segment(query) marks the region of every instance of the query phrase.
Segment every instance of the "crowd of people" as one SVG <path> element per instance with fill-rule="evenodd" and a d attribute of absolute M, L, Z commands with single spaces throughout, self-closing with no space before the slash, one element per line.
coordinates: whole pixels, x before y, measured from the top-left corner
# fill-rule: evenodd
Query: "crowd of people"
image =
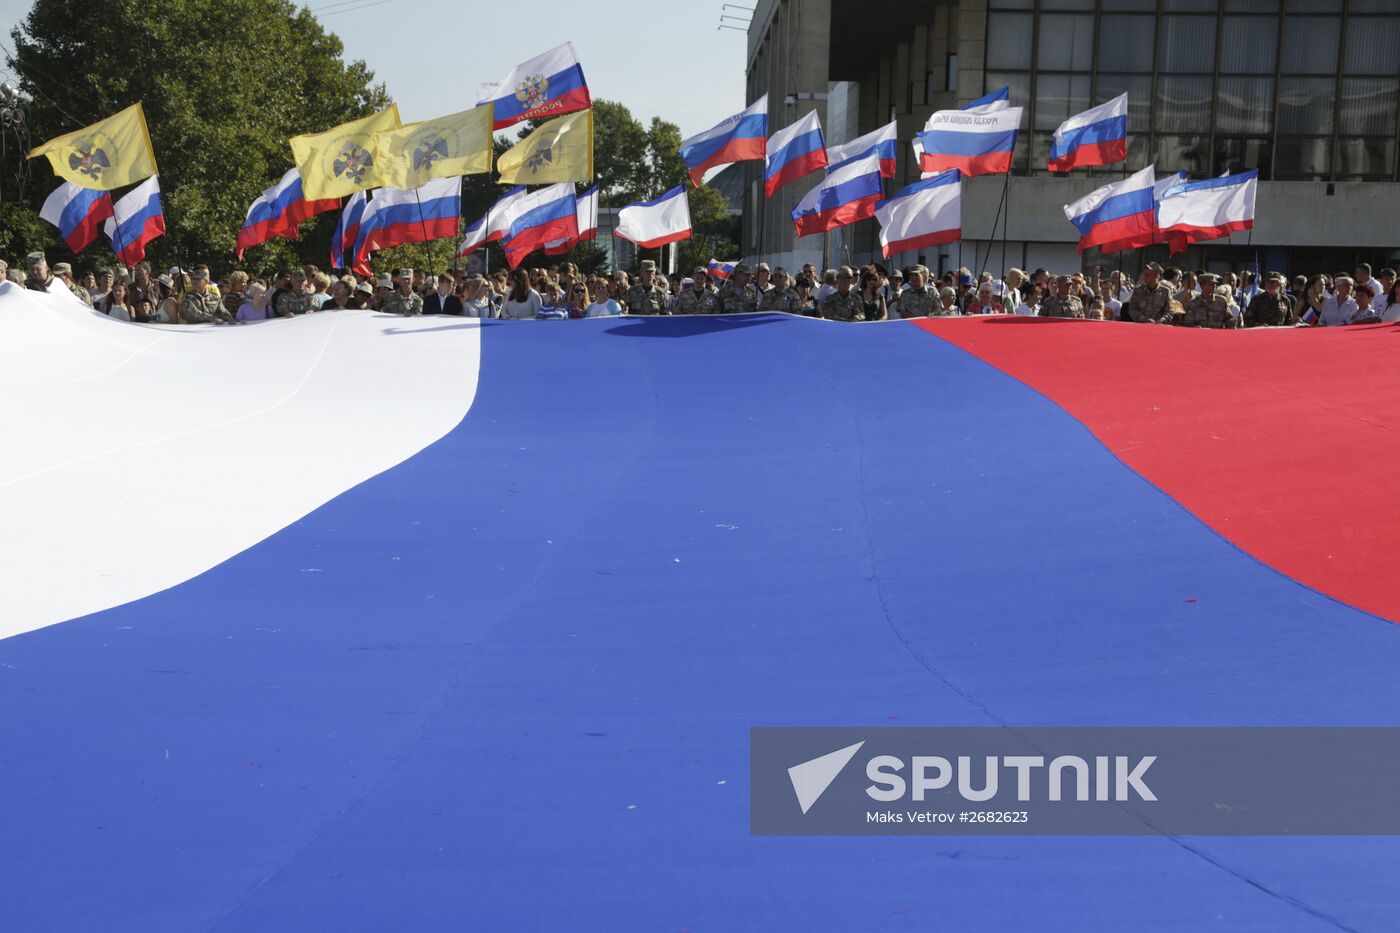
<path fill-rule="evenodd" d="M 818 270 L 808 263 L 794 276 L 782 267 L 737 263 L 723 280 L 702 266 L 685 276 L 668 278 L 644 260 L 635 279 L 623 270 L 583 273 L 570 261 L 546 268 L 499 270 L 487 276 L 457 269 L 434 275 L 422 269 L 404 269 L 377 278 L 329 274 L 312 265 L 260 277 L 233 270 L 215 280 L 205 264 L 154 274 L 149 262 L 130 270 L 98 268 L 75 277 L 71 264 L 59 262 L 50 269 L 43 253 L 30 253 L 21 267 L 0 266 L 6 278 L 33 290 L 68 291 L 93 309 L 123 321 L 176 324 L 239 324 L 311 313 L 363 309 L 406 315 L 434 314 L 507 319 L 570 319 L 621 315 L 715 314 L 783 312 L 850 323 L 905 318 L 996 314 L 1125 321 L 1215 328 L 1329 326 L 1400 320 L 1400 287 L 1395 270 L 1360 264 L 1349 274 L 1286 277 L 1278 273 L 1211 274 L 1149 264 L 1135 282 L 1119 271 L 1053 275 L 1043 268 L 1030 273 L 1012 267 L 1000 278 L 962 268 L 934 279 L 923 265 L 891 270 L 877 264 Z"/>

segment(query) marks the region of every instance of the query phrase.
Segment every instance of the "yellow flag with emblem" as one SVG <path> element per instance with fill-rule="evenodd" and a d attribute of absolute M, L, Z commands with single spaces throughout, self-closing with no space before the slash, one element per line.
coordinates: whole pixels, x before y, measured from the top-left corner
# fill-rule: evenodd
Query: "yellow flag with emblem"
<path fill-rule="evenodd" d="M 560 183 L 574 181 L 591 181 L 594 176 L 593 153 L 593 110 L 588 110 L 546 121 L 512 148 L 501 155 L 497 164 L 501 184 L 519 185 Z"/>
<path fill-rule="evenodd" d="M 324 132 L 293 137 L 290 142 L 294 160 L 302 180 L 304 193 L 308 200 L 336 198 L 381 186 L 373 152 L 375 134 L 400 127 L 401 123 L 396 103 L 373 115 L 345 123 Z"/>
<path fill-rule="evenodd" d="M 141 104 L 139 102 L 108 118 L 85 128 L 54 138 L 32 150 L 27 157 L 47 156 L 57 176 L 81 187 L 97 190 L 109 190 L 136 183 L 158 173 L 156 162 Z"/>
<path fill-rule="evenodd" d="M 408 190 L 418 188 L 432 179 L 490 172 L 492 163 L 492 133 L 493 109 L 489 103 L 469 110 L 431 120 L 408 124 L 375 134 L 373 152 L 380 185 Z"/>

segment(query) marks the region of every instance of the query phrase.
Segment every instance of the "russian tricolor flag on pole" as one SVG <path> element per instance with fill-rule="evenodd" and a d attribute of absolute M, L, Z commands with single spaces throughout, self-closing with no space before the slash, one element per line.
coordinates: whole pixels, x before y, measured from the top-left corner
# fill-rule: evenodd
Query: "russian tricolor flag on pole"
<path fill-rule="evenodd" d="M 1173 255 L 1195 242 L 1220 238 L 1252 228 L 1254 224 L 1258 174 L 1257 169 L 1222 177 L 1177 185 L 1164 192 L 1158 206 L 1158 224 L 1160 241 L 1168 244 Z"/>
<path fill-rule="evenodd" d="M 115 203 L 112 217 L 105 220 L 104 229 L 113 244 L 115 253 L 129 269 L 144 259 L 146 245 L 166 232 L 158 176 L 153 175 Z"/>
<path fill-rule="evenodd" d="M 827 166 L 828 156 L 817 111 L 810 111 L 799 120 L 773 134 L 766 145 L 765 195 L 771 197 L 781 186 Z"/>
<path fill-rule="evenodd" d="M 1022 108 L 1004 106 L 994 110 L 983 107 L 976 110 L 936 111 L 929 120 L 925 130 L 917 134 L 923 151 L 920 168 L 924 172 L 940 172 L 956 168 L 965 176 L 1009 173 L 1023 112 Z"/>
<path fill-rule="evenodd" d="M 578 236 L 577 203 L 574 183 L 566 182 L 548 186 L 526 194 L 516 203 L 514 216 L 503 243 L 509 265 L 514 269 L 530 253 L 544 248 L 548 244 L 569 239 Z"/>
<path fill-rule="evenodd" d="M 301 222 L 316 214 L 337 209 L 340 205 L 339 199 L 307 200 L 304 195 L 302 180 L 296 167 L 287 171 L 278 183 L 265 190 L 250 206 L 244 224 L 237 237 L 236 255 L 241 261 L 245 249 L 262 243 L 274 236 L 295 239 Z"/>
<path fill-rule="evenodd" d="M 619 223 L 613 235 L 633 242 L 640 248 L 654 248 L 689 238 L 692 232 L 687 192 L 682 185 L 671 189 L 660 197 L 651 201 L 628 205 L 619 211 Z"/>
<path fill-rule="evenodd" d="M 1080 233 L 1079 249 L 1081 253 L 1092 247 L 1097 247 L 1106 254 L 1151 245 L 1156 239 L 1155 171 L 1150 166 L 1136 174 L 1102 187 L 1070 205 L 1064 207 L 1065 215 Z"/>
<path fill-rule="evenodd" d="M 464 257 L 470 254 L 487 242 L 486 229 L 488 217 L 484 216 L 465 230 L 463 238 L 459 245 L 456 256 Z"/>
<path fill-rule="evenodd" d="M 956 170 L 950 170 L 933 177 L 910 184 L 890 199 L 877 205 L 875 215 L 881 224 L 880 235 L 883 257 L 888 258 L 899 253 L 957 241 L 961 238 L 960 205 L 960 173 Z"/>
<path fill-rule="evenodd" d="M 367 253 L 410 242 L 424 242 L 457 235 L 460 216 L 461 176 L 434 179 L 417 189 L 379 188 L 372 201 L 374 212 L 362 221 L 363 251 Z"/>
<path fill-rule="evenodd" d="M 874 216 L 876 205 L 883 197 L 879 154 L 873 153 L 828 172 L 822 183 L 807 194 L 791 213 L 799 237 L 823 232 Z"/>
<path fill-rule="evenodd" d="M 331 242 L 330 263 L 332 269 L 347 269 L 346 256 L 347 249 L 352 252 L 357 241 L 361 222 L 367 206 L 367 192 L 360 190 L 351 195 L 341 213 Z"/>
<path fill-rule="evenodd" d="M 882 178 L 894 178 L 897 170 L 897 121 L 892 121 L 884 126 L 847 143 L 827 147 L 827 155 L 829 162 L 829 169 L 834 169 L 852 160 L 864 157 L 874 152 L 879 154 Z"/>
<path fill-rule="evenodd" d="M 517 186 L 506 193 L 489 209 L 485 231 L 485 241 L 489 243 L 502 241 L 507 235 L 512 224 L 520 212 L 520 205 L 528 192 L 524 186 Z"/>
<path fill-rule="evenodd" d="M 57 227 L 72 252 L 78 253 L 91 244 L 102 227 L 102 223 L 113 216 L 114 210 L 110 192 L 87 189 L 65 181 L 45 200 L 40 213 L 41 218 Z"/>
<path fill-rule="evenodd" d="M 545 245 L 544 252 L 548 255 L 563 255 L 582 242 L 594 240 L 597 234 L 597 218 L 599 185 L 595 184 L 576 197 L 578 234 L 574 237 L 552 242 Z"/>
<path fill-rule="evenodd" d="M 1076 167 L 1102 166 L 1127 161 L 1127 131 L 1128 95 L 1124 93 L 1108 102 L 1076 115 L 1065 121 L 1055 132 L 1048 159 L 1049 171 L 1066 172 Z"/>
<path fill-rule="evenodd" d="M 591 99 L 579 60 L 571 43 L 566 43 L 517 66 L 499 83 L 481 85 L 478 96 L 478 106 L 489 103 L 493 106 L 493 129 L 502 129 L 527 120 L 545 119 L 587 109 L 591 106 Z"/>
<path fill-rule="evenodd" d="M 681 145 L 680 154 L 690 172 L 693 183 L 698 187 L 707 171 L 711 168 L 739 161 L 764 159 L 766 154 L 767 120 L 767 95 L 765 94 L 740 113 L 728 117 L 711 129 L 684 140 Z"/>
<path fill-rule="evenodd" d="M 722 262 L 712 258 L 707 265 L 707 270 L 710 277 L 720 281 L 724 281 L 728 280 L 737 264 L 737 261 Z"/>

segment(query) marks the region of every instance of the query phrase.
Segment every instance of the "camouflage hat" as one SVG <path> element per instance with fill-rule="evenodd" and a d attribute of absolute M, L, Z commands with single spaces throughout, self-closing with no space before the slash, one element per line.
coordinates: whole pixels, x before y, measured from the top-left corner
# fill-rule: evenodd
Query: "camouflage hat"
<path fill-rule="evenodd" d="M 411 279 L 414 273 L 412 269 L 405 268 L 397 270 L 397 277 L 401 279 L 407 278 Z"/>
<path fill-rule="evenodd" d="M 1055 278 L 1055 284 L 1060 285 L 1065 285 L 1072 284 L 1073 280 L 1070 276 L 1061 274 Z"/>
<path fill-rule="evenodd" d="M 46 257 L 44 253 L 39 251 L 29 253 L 26 257 L 25 266 L 32 267 L 39 264 L 46 264 Z"/>
<path fill-rule="evenodd" d="M 641 271 L 656 271 L 656 265 L 654 261 L 650 260 L 643 260 L 640 265 Z"/>
<path fill-rule="evenodd" d="M 1201 284 L 1216 284 L 1220 281 L 1217 275 L 1210 273 L 1201 273 L 1198 277 L 1198 282 Z"/>
<path fill-rule="evenodd" d="M 358 293 L 370 294 L 372 295 L 374 291 L 373 287 L 367 281 L 359 284 L 354 290 Z"/>
<path fill-rule="evenodd" d="M 739 274 L 741 273 L 746 274 L 751 273 L 752 270 L 750 266 L 745 263 L 741 262 L 735 265 L 732 271 L 733 274 Z"/>
<path fill-rule="evenodd" d="M 709 272 L 705 266 L 698 266 L 693 270 L 693 274 L 706 274 Z"/>
<path fill-rule="evenodd" d="M 55 275 L 72 275 L 72 267 L 70 263 L 64 262 L 59 262 L 52 267 L 52 270 Z"/>
<path fill-rule="evenodd" d="M 195 267 L 188 273 L 192 281 L 207 280 L 208 274 L 206 270 L 200 267 Z"/>
<path fill-rule="evenodd" d="M 1151 271 L 1160 275 L 1164 271 L 1162 266 L 1156 262 L 1151 262 L 1146 267 L 1145 271 Z"/>
<path fill-rule="evenodd" d="M 1266 282 L 1272 281 L 1282 284 L 1286 284 L 1286 278 L 1281 272 L 1274 271 L 1267 274 L 1265 278 Z"/>
<path fill-rule="evenodd" d="M 384 288 L 393 288 L 393 283 L 392 279 L 389 275 L 385 274 L 379 280 L 378 286 Z"/>

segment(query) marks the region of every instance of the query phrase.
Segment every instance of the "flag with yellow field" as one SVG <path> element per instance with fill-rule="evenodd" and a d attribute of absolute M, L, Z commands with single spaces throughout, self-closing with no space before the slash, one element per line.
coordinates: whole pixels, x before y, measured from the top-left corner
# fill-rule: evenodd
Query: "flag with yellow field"
<path fill-rule="evenodd" d="M 324 132 L 293 137 L 290 142 L 294 160 L 302 180 L 305 196 L 310 200 L 334 198 L 381 186 L 373 149 L 375 134 L 400 127 L 401 123 L 396 104 L 390 104 L 387 108 L 369 116 L 342 124 Z"/>
<path fill-rule="evenodd" d="M 419 188 L 428 180 L 489 172 L 492 164 L 492 107 L 488 104 L 436 119 L 407 124 L 375 134 L 373 150 L 379 185 L 409 190 Z"/>
<path fill-rule="evenodd" d="M 81 187 L 96 190 L 109 190 L 137 183 L 155 174 L 158 170 L 142 107 L 140 101 L 110 117 L 82 129 L 54 138 L 32 150 L 27 157 L 47 156 L 57 176 Z"/>
<path fill-rule="evenodd" d="M 589 109 L 547 121 L 498 158 L 497 165 L 501 183 L 521 185 L 562 183 L 572 181 L 591 181 L 594 176 L 593 153 L 593 111 Z"/>

